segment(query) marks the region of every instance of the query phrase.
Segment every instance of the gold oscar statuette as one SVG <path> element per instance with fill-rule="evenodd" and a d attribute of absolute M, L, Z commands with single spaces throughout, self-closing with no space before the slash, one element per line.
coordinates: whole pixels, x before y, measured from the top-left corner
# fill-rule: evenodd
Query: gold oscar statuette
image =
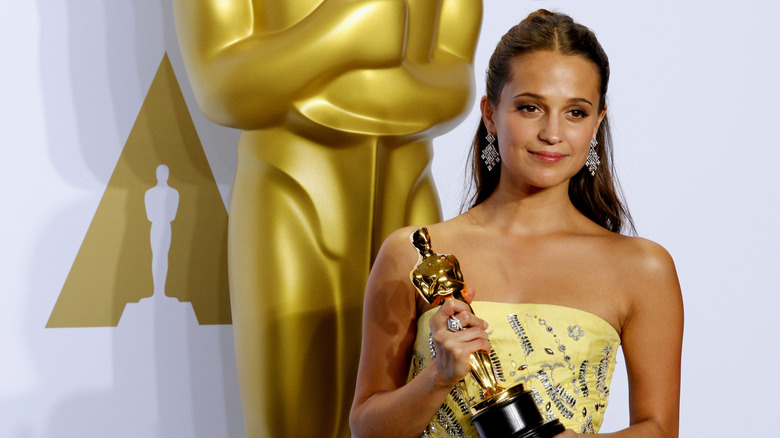
<path fill-rule="evenodd" d="M 476 381 L 485 398 L 469 407 L 472 414 L 472 421 L 482 438 L 550 438 L 566 430 L 558 419 L 546 423 L 536 406 L 531 392 L 526 390 L 522 383 L 506 388 L 499 385 L 489 352 L 477 351 L 470 356 L 470 375 Z M 409 275 L 415 289 L 428 304 L 439 304 L 448 299 L 455 299 L 466 302 L 462 294 L 466 288 L 457 258 L 449 254 L 437 254 L 432 250 L 431 241 L 427 228 L 421 226 L 410 235 L 410 239 L 418 254 L 418 261 Z M 470 305 L 469 309 L 474 313 Z"/>
<path fill-rule="evenodd" d="M 360 353 L 363 297 L 370 268 L 382 242 L 392 231 L 410 224 L 440 221 L 439 203 L 431 173 L 432 139 L 458 125 L 474 102 L 473 57 L 482 18 L 482 0 L 173 0 L 176 30 L 188 79 L 200 109 L 212 122 L 241 130 L 228 221 L 228 268 L 231 308 L 238 374 L 246 437 L 349 438 L 349 419 Z"/>

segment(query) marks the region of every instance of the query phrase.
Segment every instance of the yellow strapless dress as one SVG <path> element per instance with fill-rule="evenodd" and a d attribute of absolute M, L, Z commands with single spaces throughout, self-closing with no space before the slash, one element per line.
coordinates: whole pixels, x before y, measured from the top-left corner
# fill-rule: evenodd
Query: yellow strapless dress
<path fill-rule="evenodd" d="M 608 403 L 609 387 L 615 364 L 615 358 L 620 342 L 619 334 L 607 321 L 591 313 L 574 308 L 545 304 L 514 304 L 475 301 L 471 304 L 475 314 L 489 323 L 488 333 L 493 350 L 491 356 L 502 386 L 509 387 L 521 382 L 532 392 L 538 408 L 547 421 L 558 418 L 565 427 L 580 433 L 597 433 L 603 421 L 604 411 Z M 469 406 L 482 400 L 482 393 L 470 375 L 464 381 L 455 386 L 424 432 L 422 437 L 479 437 L 477 431 L 470 423 Z M 429 327 L 429 319 L 437 309 L 430 309 L 419 318 L 410 371 L 410 380 L 436 357 Z"/>

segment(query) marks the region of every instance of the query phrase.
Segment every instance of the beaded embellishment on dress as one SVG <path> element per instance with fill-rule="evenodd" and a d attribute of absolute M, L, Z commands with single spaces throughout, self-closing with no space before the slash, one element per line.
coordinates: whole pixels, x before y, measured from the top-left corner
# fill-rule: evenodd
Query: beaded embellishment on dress
<path fill-rule="evenodd" d="M 615 353 L 620 343 L 619 335 L 609 323 L 590 313 L 568 307 L 540 304 L 514 304 L 481 302 L 472 302 L 475 313 L 490 324 L 491 360 L 509 385 L 521 382 L 531 391 L 535 402 L 546 419 L 559 419 L 566 427 L 582 433 L 598 433 L 608 401 L 610 380 L 614 369 Z M 470 422 L 468 407 L 482 400 L 478 385 L 467 376 L 465 384 L 452 389 L 444 404 L 448 409 L 440 409 L 433 417 L 424 435 L 430 437 L 464 436 L 468 438 L 478 438 L 478 434 Z M 436 309 L 418 319 L 418 335 L 414 345 L 415 353 L 424 357 L 424 366 L 432 361 L 429 340 L 428 320 Z M 414 355 L 413 366 L 418 359 Z"/>

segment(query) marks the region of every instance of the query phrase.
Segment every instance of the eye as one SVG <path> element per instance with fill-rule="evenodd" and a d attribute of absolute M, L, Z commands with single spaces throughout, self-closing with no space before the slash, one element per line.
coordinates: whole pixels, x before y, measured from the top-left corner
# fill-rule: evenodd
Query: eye
<path fill-rule="evenodd" d="M 539 111 L 537 107 L 533 105 L 519 105 L 517 108 L 519 112 L 527 113 L 531 114 Z"/>
<path fill-rule="evenodd" d="M 574 109 L 569 112 L 570 116 L 573 118 L 579 119 L 580 118 L 584 118 L 588 117 L 588 113 L 580 109 Z"/>

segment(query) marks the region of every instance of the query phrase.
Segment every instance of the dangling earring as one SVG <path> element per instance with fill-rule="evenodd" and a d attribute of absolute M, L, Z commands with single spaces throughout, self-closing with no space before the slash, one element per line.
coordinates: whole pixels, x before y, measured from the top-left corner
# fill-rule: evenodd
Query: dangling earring
<path fill-rule="evenodd" d="M 596 151 L 596 146 L 599 144 L 595 137 L 591 139 L 590 145 L 590 149 L 585 164 L 589 171 L 591 176 L 595 176 L 596 170 L 600 164 L 600 160 Z"/>
<path fill-rule="evenodd" d="M 494 144 L 495 138 L 492 133 L 488 133 L 485 138 L 487 140 L 488 144 L 484 149 L 481 155 L 481 157 L 490 172 L 501 160 L 499 153 L 497 149 Z"/>

